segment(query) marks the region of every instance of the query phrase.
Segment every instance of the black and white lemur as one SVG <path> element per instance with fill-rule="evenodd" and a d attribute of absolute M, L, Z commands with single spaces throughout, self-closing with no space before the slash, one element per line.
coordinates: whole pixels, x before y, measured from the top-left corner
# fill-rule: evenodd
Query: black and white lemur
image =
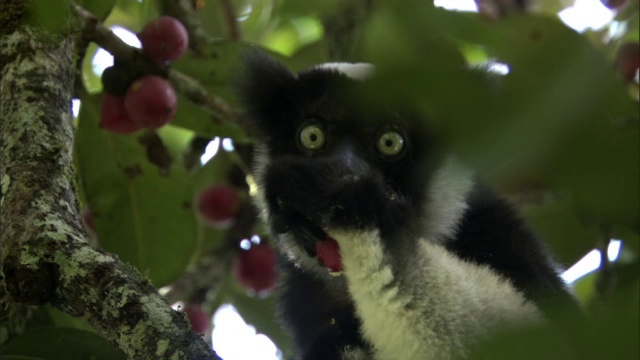
<path fill-rule="evenodd" d="M 253 174 L 257 185 L 256 203 L 284 259 L 279 298 L 279 315 L 293 339 L 296 359 L 454 359 L 466 357 L 473 344 L 495 330 L 545 321 L 552 303 L 574 302 L 547 250 L 507 202 L 474 179 L 474 175 L 439 146 L 425 120 L 415 113 L 407 113 L 363 96 L 374 67 L 368 64 L 329 63 L 296 74 L 260 52 L 245 53 L 245 71 L 238 91 L 258 141 Z M 318 260 L 317 249 L 323 249 L 324 262 Z M 326 243 L 338 244 L 333 255 Z"/>

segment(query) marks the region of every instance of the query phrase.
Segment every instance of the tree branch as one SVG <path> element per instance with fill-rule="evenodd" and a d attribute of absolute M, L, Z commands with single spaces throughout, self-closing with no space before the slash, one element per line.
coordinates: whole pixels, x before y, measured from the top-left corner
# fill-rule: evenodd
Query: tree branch
<path fill-rule="evenodd" d="M 11 302 L 5 285 L 4 276 L 0 268 L 0 347 L 22 333 L 27 329 L 27 323 L 33 314 L 37 309 L 37 307 Z"/>
<path fill-rule="evenodd" d="M 72 41 L 67 38 L 54 42 L 28 25 L 22 25 L 10 33 L 0 33 L 0 65 L 3 76 L 0 86 L 0 207 L 0 261 L 5 278 L 6 289 L 11 301 L 37 305 L 50 303 L 65 312 L 83 319 L 132 359 L 216 359 L 215 354 L 199 336 L 193 332 L 184 315 L 170 308 L 169 304 L 139 272 L 107 253 L 90 245 L 79 219 L 72 163 L 73 124 L 70 112 L 73 76 Z M 97 27 L 98 34 L 112 40 L 111 35 Z"/>
<path fill-rule="evenodd" d="M 218 0 L 223 13 L 224 18 L 227 26 L 229 39 L 236 41 L 240 41 L 242 37 L 237 19 L 236 12 L 232 2 L 229 0 Z"/>

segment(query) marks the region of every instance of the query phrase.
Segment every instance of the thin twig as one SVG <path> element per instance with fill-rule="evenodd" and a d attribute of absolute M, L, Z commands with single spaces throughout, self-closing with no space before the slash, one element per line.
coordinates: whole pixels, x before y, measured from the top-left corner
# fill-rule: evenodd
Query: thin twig
<path fill-rule="evenodd" d="M 92 14 L 85 9 L 74 3 L 74 8 L 77 14 L 84 22 L 82 34 L 84 40 L 94 42 L 114 56 L 117 60 L 124 61 L 132 61 L 137 55 L 137 49 L 125 43 L 109 29 L 103 26 L 101 22 Z"/>
<path fill-rule="evenodd" d="M 242 37 L 241 33 L 237 19 L 235 8 L 230 0 L 218 0 L 223 13 L 226 23 L 228 31 L 228 36 L 231 40 L 236 41 L 240 41 Z"/>

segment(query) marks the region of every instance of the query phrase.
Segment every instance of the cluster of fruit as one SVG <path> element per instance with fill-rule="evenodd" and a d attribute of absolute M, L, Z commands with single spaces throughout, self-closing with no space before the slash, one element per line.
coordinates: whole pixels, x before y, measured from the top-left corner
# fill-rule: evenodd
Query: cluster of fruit
<path fill-rule="evenodd" d="M 275 251 L 266 242 L 248 241 L 245 247 L 240 249 L 233 263 L 233 272 L 239 283 L 247 289 L 259 294 L 270 291 L 275 285 L 278 276 Z M 206 189 L 199 194 L 196 201 L 196 205 L 199 216 L 203 222 L 215 228 L 222 229 L 228 228 L 234 221 L 242 205 L 241 200 L 235 188 L 228 185 L 215 185 Z"/>
<path fill-rule="evenodd" d="M 240 248 L 233 264 L 233 273 L 239 283 L 247 289 L 259 294 L 263 294 L 273 289 L 276 283 L 278 276 L 276 255 L 274 249 L 265 242 L 250 242 L 247 248 Z M 200 192 L 196 200 L 197 213 L 202 222 L 216 229 L 227 229 L 233 224 L 243 203 L 234 186 L 228 185 L 214 185 Z M 82 217 L 85 225 L 89 231 L 95 234 L 95 229 L 90 208 L 85 208 L 82 212 Z M 326 248 L 319 252 L 330 252 Z M 332 263 L 333 259 L 328 261 Z"/>
<path fill-rule="evenodd" d="M 100 126 L 106 130 L 121 134 L 129 134 L 144 128 L 156 129 L 171 121 L 175 115 L 177 103 L 177 97 L 174 90 L 164 77 L 154 74 L 142 74 L 138 71 L 131 71 L 130 67 L 115 60 L 114 65 L 104 70 L 102 80 L 105 90 L 102 101 L 100 115 Z M 162 16 L 148 23 L 138 35 L 142 46 L 142 54 L 148 60 L 164 65 L 176 60 L 184 54 L 189 42 L 188 34 L 181 22 L 174 18 L 166 16 Z"/>

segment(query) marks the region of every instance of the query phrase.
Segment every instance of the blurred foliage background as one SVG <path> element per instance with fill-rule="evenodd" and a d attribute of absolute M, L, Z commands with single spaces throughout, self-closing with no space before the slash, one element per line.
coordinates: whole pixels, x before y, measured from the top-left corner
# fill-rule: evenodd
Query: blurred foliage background
<path fill-rule="evenodd" d="M 491 12 L 492 2 L 481 2 L 483 12 L 455 12 L 436 7 L 429 0 L 365 1 L 234 0 L 230 1 L 192 0 L 192 11 L 206 37 L 171 67 L 195 79 L 211 93 L 236 106 L 231 81 L 238 70 L 238 53 L 250 46 L 261 46 L 293 70 L 332 60 L 375 62 L 378 72 L 371 88 L 380 101 L 409 101 L 432 119 L 435 127 L 457 152 L 517 204 L 549 243 L 561 264 L 569 267 L 594 248 L 602 251 L 600 268 L 572 284 L 591 321 L 591 327 L 575 326 L 577 350 L 550 328 L 500 336 L 478 349 L 478 359 L 578 359 L 591 358 L 638 359 L 640 188 L 638 80 L 622 79 L 616 66 L 616 50 L 625 43 L 638 43 L 638 0 L 629 0 L 614 11 L 614 20 L 602 29 L 577 32 L 561 22 L 556 13 L 573 4 L 558 0 L 542 0 L 531 3 L 528 11 L 503 9 Z M 102 65 L 96 61 L 99 47 L 92 43 L 78 62 L 80 112 L 76 120 L 75 156 L 83 206 L 92 210 L 95 242 L 140 270 L 178 307 L 196 303 L 211 317 L 222 304 L 232 304 L 256 331 L 270 336 L 285 357 L 291 354 L 289 341 L 275 322 L 272 297 L 247 293 L 231 275 L 230 266 L 241 239 L 265 234 L 264 228 L 250 219 L 226 231 L 209 228 L 195 214 L 193 200 L 200 190 L 213 184 L 234 184 L 248 200 L 251 182 L 247 172 L 251 139 L 238 124 L 228 123 L 180 94 L 176 120 L 152 134 L 117 135 L 98 128 Z M 0 349 L 5 359 L 116 359 L 122 357 L 86 325 L 49 307 L 40 309 L 29 325 L 29 330 Z M 171 11 L 167 0 L 83 0 L 78 2 L 110 27 L 118 26 L 135 33 L 156 16 Z M 39 1 L 33 18 L 41 24 L 55 29 L 68 14 L 69 2 Z M 232 138 L 235 151 L 229 145 L 204 165 L 199 160 L 211 140 Z M 612 262 L 605 255 L 612 238 L 622 240 L 621 254 Z M 350 27 L 340 28 L 350 15 L 356 14 Z M 135 178 L 126 177 L 127 169 L 139 172 Z M 169 161 L 157 162 L 158 152 Z"/>

